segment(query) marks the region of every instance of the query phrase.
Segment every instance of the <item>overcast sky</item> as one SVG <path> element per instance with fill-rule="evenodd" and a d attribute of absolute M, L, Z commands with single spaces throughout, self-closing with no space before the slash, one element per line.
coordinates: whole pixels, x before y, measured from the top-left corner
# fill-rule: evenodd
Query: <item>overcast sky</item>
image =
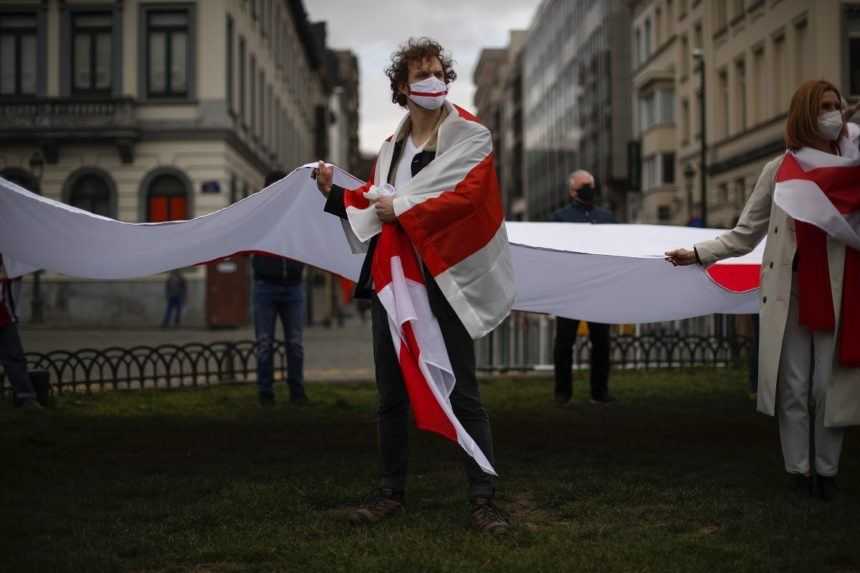
<path fill-rule="evenodd" d="M 351 49 L 357 54 L 361 73 L 360 143 L 362 151 L 375 154 L 382 141 L 391 134 L 404 111 L 390 101 L 390 89 L 384 73 L 392 52 L 408 37 L 425 35 L 437 40 L 453 55 L 458 78 L 450 87 L 449 100 L 474 111 L 472 73 L 480 52 L 485 47 L 503 47 L 507 45 L 509 29 L 526 29 L 541 0 L 304 0 L 311 21 L 325 20 L 328 25 L 328 42 L 330 47 Z"/>

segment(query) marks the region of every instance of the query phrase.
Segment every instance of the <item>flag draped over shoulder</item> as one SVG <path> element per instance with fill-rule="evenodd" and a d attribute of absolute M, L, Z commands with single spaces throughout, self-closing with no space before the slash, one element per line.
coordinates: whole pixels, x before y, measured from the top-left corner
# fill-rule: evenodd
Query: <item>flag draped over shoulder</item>
<path fill-rule="evenodd" d="M 858 153 L 846 156 L 828 154 L 809 148 L 804 148 L 796 152 L 787 152 L 777 173 L 774 194 L 774 202 L 796 221 L 799 292 L 799 321 L 812 330 L 834 331 L 839 324 L 839 361 L 845 367 L 860 367 L 860 158 Z M 834 307 L 827 251 L 827 237 L 846 245 L 840 315 L 838 322 Z M 857 126 L 849 124 L 856 144 Z"/>
<path fill-rule="evenodd" d="M 446 102 L 447 115 L 439 127 L 435 159 L 414 176 L 408 184 L 395 190 L 394 209 L 400 225 L 447 300 L 473 338 L 480 338 L 495 328 L 510 313 L 515 297 L 513 272 L 499 187 L 495 171 L 491 134 L 475 117 L 458 107 Z M 403 119 L 394 137 L 382 145 L 374 170 L 373 178 L 364 186 L 346 193 L 344 198 L 349 224 L 347 229 L 351 243 L 366 242 L 381 231 L 382 226 L 369 201 L 384 185 L 392 166 L 395 144 L 407 127 L 407 118 Z"/>

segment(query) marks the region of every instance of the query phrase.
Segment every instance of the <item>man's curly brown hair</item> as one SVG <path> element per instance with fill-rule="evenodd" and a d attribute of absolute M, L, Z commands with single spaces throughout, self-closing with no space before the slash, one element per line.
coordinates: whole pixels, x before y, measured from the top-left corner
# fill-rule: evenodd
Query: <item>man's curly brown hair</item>
<path fill-rule="evenodd" d="M 453 68 L 453 60 L 450 54 L 445 51 L 439 43 L 427 37 L 410 38 L 406 43 L 401 45 L 397 51 L 392 54 L 390 65 L 385 71 L 389 79 L 392 93 L 392 102 L 405 108 L 407 104 L 407 97 L 398 90 L 403 83 L 408 84 L 409 62 L 422 62 L 427 58 L 437 57 L 441 63 L 444 73 L 444 78 L 447 85 L 457 79 L 457 75 Z"/>

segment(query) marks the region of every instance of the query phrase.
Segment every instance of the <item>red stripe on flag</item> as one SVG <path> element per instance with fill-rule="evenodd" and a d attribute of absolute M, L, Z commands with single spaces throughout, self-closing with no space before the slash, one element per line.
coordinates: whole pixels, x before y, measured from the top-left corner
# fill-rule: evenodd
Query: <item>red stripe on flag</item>
<path fill-rule="evenodd" d="M 371 203 L 363 196 L 371 187 L 372 183 L 367 183 L 353 190 L 344 190 L 344 203 L 345 207 L 354 207 L 358 209 L 365 209 L 369 207 Z"/>
<path fill-rule="evenodd" d="M 713 281 L 724 289 L 737 293 L 745 293 L 760 288 L 760 272 L 761 266 L 758 264 L 716 264 L 708 267 L 706 272 Z"/>
<path fill-rule="evenodd" d="M 406 279 L 417 283 L 424 284 L 423 274 L 414 256 L 401 256 L 401 252 L 405 255 L 412 254 L 413 248 L 407 236 L 394 224 L 384 223 L 374 252 L 372 266 L 372 277 L 376 292 L 380 291 L 392 282 L 391 260 L 399 257 Z"/>
<path fill-rule="evenodd" d="M 474 115 L 465 109 L 457 105 L 454 105 L 455 110 L 457 111 L 459 116 L 464 119 L 470 121 L 481 124 L 480 123 L 479 119 Z"/>
<path fill-rule="evenodd" d="M 420 349 L 410 324 L 405 322 L 402 326 L 403 337 L 401 341 L 400 354 L 399 358 L 401 371 L 411 403 L 416 425 L 419 429 L 437 433 L 456 443 L 457 439 L 456 430 L 448 417 L 439 405 L 418 365 L 420 357 Z"/>
<path fill-rule="evenodd" d="M 349 207 L 351 206 L 360 209 L 365 209 L 370 206 L 370 202 L 363 196 L 374 184 L 376 165 L 377 161 L 374 160 L 366 183 L 355 189 L 344 191 L 344 206 Z"/>
<path fill-rule="evenodd" d="M 840 213 L 849 213 L 856 210 L 858 182 L 860 178 L 860 166 L 821 167 L 804 171 L 794 155 L 786 154 L 776 176 L 777 183 L 793 180 L 802 180 L 814 182 L 824 192 Z"/>
<path fill-rule="evenodd" d="M 494 156 L 490 154 L 470 171 L 454 189 L 412 207 L 398 218 L 399 223 L 406 231 L 432 275 L 436 276 L 478 251 L 493 239 L 503 221 L 503 212 L 500 192 L 494 165 Z"/>

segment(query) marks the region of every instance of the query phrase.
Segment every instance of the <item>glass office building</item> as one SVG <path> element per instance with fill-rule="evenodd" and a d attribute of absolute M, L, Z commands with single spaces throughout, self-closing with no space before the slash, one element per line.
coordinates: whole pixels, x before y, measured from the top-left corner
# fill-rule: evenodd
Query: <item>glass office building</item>
<path fill-rule="evenodd" d="M 626 2 L 619 0 L 545 0 L 539 8 L 530 28 L 524 52 L 523 75 L 525 168 L 527 215 L 530 220 L 546 220 L 554 210 L 566 203 L 568 175 L 576 169 L 586 169 L 594 174 L 601 189 L 598 201 L 623 218 L 627 185 L 627 144 L 632 136 L 630 65 L 630 12 Z"/>

